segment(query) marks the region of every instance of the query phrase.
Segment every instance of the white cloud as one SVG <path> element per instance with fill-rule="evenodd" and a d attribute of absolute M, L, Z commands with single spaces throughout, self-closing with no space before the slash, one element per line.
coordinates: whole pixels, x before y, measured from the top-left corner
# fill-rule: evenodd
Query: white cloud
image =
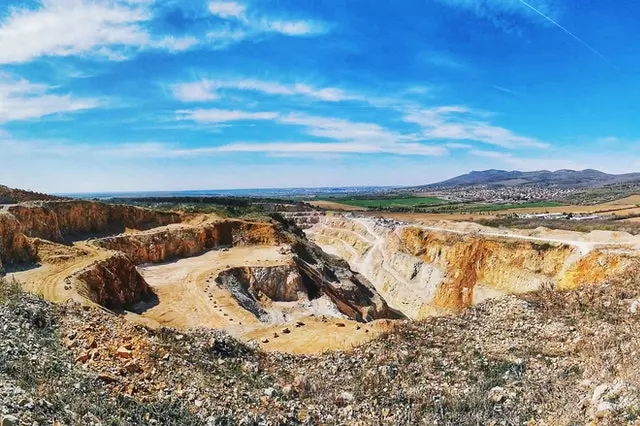
<path fill-rule="evenodd" d="M 216 123 L 246 120 L 266 120 L 288 125 L 301 126 L 308 135 L 332 140 L 332 142 L 276 143 L 253 143 L 233 144 L 210 149 L 219 152 L 261 152 L 280 153 L 285 152 L 326 153 L 386 153 L 402 155 L 443 155 L 448 152 L 446 147 L 417 143 L 412 135 L 404 135 L 388 130 L 377 124 L 356 122 L 328 117 L 311 116 L 303 114 L 282 114 L 275 112 L 251 112 L 231 110 L 211 109 L 178 111 L 178 118 L 195 121 L 201 123 Z"/>
<path fill-rule="evenodd" d="M 215 49 L 224 49 L 234 44 L 244 40 L 250 37 L 250 33 L 242 29 L 234 29 L 227 27 L 222 28 L 217 28 L 206 33 L 207 40 L 210 46 Z"/>
<path fill-rule="evenodd" d="M 157 48 L 174 52 L 188 49 L 198 42 L 194 37 L 152 37 L 145 25 L 154 18 L 151 8 L 153 1 L 141 0 L 39 0 L 36 8 L 20 7 L 10 8 L 8 14 L 0 19 L 0 64 L 25 63 L 42 56 L 68 56 L 87 55 L 98 56 L 113 60 L 127 59 L 129 52 L 145 48 Z"/>
<path fill-rule="evenodd" d="M 171 52 L 179 52 L 187 50 L 199 43 L 195 37 L 178 37 L 168 36 L 153 42 L 150 45 L 156 48 L 167 50 Z"/>
<path fill-rule="evenodd" d="M 446 154 L 447 151 L 441 147 L 435 146 L 428 146 L 415 143 L 387 144 L 381 145 L 362 143 L 341 142 L 323 143 L 310 142 L 302 143 L 244 143 L 224 145 L 218 148 L 211 148 L 218 152 L 253 152 L 276 153 L 297 153 L 306 154 L 310 153 L 369 154 L 378 154 L 382 153 L 402 155 L 439 156 Z"/>
<path fill-rule="evenodd" d="M 468 144 L 459 143 L 453 142 L 444 144 L 447 148 L 452 149 L 472 149 L 472 146 Z"/>
<path fill-rule="evenodd" d="M 243 20 L 245 16 L 245 11 L 246 9 L 244 5 L 236 2 L 230 1 L 223 1 L 213 0 L 209 5 L 209 10 L 213 15 L 218 16 L 225 19 L 232 18 Z"/>
<path fill-rule="evenodd" d="M 201 123 L 216 123 L 246 120 L 264 120 L 275 121 L 281 124 L 303 126 L 307 135 L 342 141 L 365 141 L 369 143 L 392 143 L 402 141 L 413 141 L 415 137 L 402 135 L 384 128 L 378 124 L 357 122 L 328 117 L 314 116 L 302 114 L 282 114 L 275 112 L 250 112 L 233 110 L 213 109 L 197 109 L 178 111 L 178 118 L 195 121 Z"/>
<path fill-rule="evenodd" d="M 548 148 L 548 144 L 529 137 L 517 135 L 507 129 L 493 125 L 477 118 L 473 111 L 461 106 L 446 106 L 413 111 L 408 113 L 404 118 L 405 122 L 417 124 L 422 127 L 422 136 L 429 139 L 462 140 L 479 142 L 499 146 L 504 148 L 513 149 L 525 147 L 542 148 Z"/>
<path fill-rule="evenodd" d="M 324 33 L 328 30 L 327 26 L 321 23 L 313 21 L 297 21 L 275 20 L 271 20 L 264 18 L 259 21 L 258 27 L 263 31 L 268 32 L 273 32 L 291 36 L 300 36 L 315 35 Z"/>
<path fill-rule="evenodd" d="M 172 93 L 175 98 L 183 102 L 199 102 L 215 100 L 219 98 L 218 94 L 215 91 L 215 89 L 209 81 L 203 80 L 196 82 L 179 84 L 172 86 Z"/>
<path fill-rule="evenodd" d="M 341 89 L 329 87 L 319 88 L 305 83 L 285 84 L 277 82 L 251 79 L 223 80 L 215 80 L 203 79 L 195 82 L 183 83 L 176 84 L 172 86 L 174 96 L 178 99 L 185 102 L 202 101 L 217 99 L 219 90 L 232 90 L 256 92 L 271 95 L 294 96 L 302 96 L 328 102 L 337 102 L 351 100 L 365 100 L 365 98 L 354 94 L 349 94 Z M 200 96 L 195 97 L 183 96 L 184 91 L 198 90 Z"/>
<path fill-rule="evenodd" d="M 45 85 L 35 84 L 22 79 L 18 80 L 5 76 L 0 75 L 0 123 L 21 120 L 33 119 L 60 113 L 66 113 L 95 108 L 101 104 L 97 99 L 85 98 L 74 98 L 69 95 L 62 95 L 51 93 L 51 88 Z"/>
<path fill-rule="evenodd" d="M 257 36 L 263 33 L 276 33 L 284 35 L 297 37 L 317 35 L 325 33 L 329 30 L 329 26 L 322 22 L 311 20 L 297 20 L 283 19 L 264 16 L 259 16 L 254 13 L 247 13 L 247 9 L 245 5 L 234 1 L 214 0 L 209 3 L 209 10 L 212 15 L 227 20 L 236 21 L 242 26 L 242 34 L 246 37 L 253 36 Z M 236 41 L 242 40 L 238 37 Z"/>
<path fill-rule="evenodd" d="M 502 163 L 506 164 L 511 168 L 523 171 L 550 170 L 568 169 L 577 170 L 581 170 L 587 168 L 586 164 L 564 159 L 534 158 L 517 157 L 509 153 L 480 150 L 471 150 L 468 154 L 478 157 L 487 158 L 500 161 Z"/>
<path fill-rule="evenodd" d="M 190 120 L 202 123 L 218 123 L 247 120 L 273 120 L 277 118 L 278 114 L 274 112 L 250 112 L 233 110 L 211 109 L 197 109 L 199 110 L 178 111 L 178 118 Z"/>
<path fill-rule="evenodd" d="M 401 135 L 386 129 L 377 124 L 354 122 L 340 119 L 325 117 L 312 116 L 301 114 L 290 114 L 278 117 L 278 122 L 285 124 L 296 125 L 305 127 L 308 134 L 314 136 L 338 140 L 361 141 L 366 141 L 370 143 L 382 142 L 391 143 L 407 138 Z"/>

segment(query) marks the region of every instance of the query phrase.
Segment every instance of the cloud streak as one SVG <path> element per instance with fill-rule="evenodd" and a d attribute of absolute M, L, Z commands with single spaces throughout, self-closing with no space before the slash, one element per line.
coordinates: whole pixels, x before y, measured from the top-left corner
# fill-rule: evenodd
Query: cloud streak
<path fill-rule="evenodd" d="M 67 94 L 63 95 L 52 93 L 52 88 L 46 85 L 32 83 L 23 79 L 15 79 L 6 75 L 0 75 L 0 123 L 34 119 L 61 113 L 69 113 L 96 108 L 101 105 L 99 99 L 87 98 L 75 98 Z"/>
<path fill-rule="evenodd" d="M 533 138 L 518 135 L 507 129 L 493 125 L 478 118 L 474 111 L 462 106 L 445 106 L 413 111 L 404 116 L 404 121 L 419 125 L 422 130 L 421 136 L 427 139 L 431 139 L 467 141 L 473 141 L 498 146 L 509 149 L 526 148 L 548 148 L 549 144 L 537 140 Z"/>
<path fill-rule="evenodd" d="M 255 37 L 264 34 L 272 33 L 295 37 L 312 36 L 323 34 L 329 31 L 329 24 L 314 20 L 276 18 L 269 16 L 262 16 L 254 12 L 249 11 L 247 6 L 242 3 L 234 1 L 221 1 L 215 0 L 209 3 L 209 12 L 214 16 L 225 21 L 227 25 L 233 24 L 238 27 L 234 29 L 226 28 L 222 30 L 217 29 L 212 31 L 208 36 L 217 35 L 219 39 L 221 34 L 227 34 L 235 36 L 230 41 L 239 41 L 246 38 Z"/>
<path fill-rule="evenodd" d="M 304 83 L 285 84 L 273 81 L 258 80 L 252 79 L 241 79 L 229 80 L 219 79 L 215 80 L 207 79 L 203 79 L 195 82 L 179 83 L 171 86 L 172 92 L 175 98 L 184 102 L 198 102 L 214 100 L 219 98 L 219 92 L 222 90 L 229 90 L 253 92 L 261 93 L 269 95 L 292 96 L 301 96 L 329 102 L 337 102 L 351 100 L 363 100 L 364 98 L 354 94 L 347 93 L 341 89 L 329 87 L 320 88 Z"/>

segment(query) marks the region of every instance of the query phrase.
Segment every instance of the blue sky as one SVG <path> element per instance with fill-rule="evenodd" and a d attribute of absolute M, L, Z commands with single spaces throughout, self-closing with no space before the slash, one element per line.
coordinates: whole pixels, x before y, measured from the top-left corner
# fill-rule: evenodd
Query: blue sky
<path fill-rule="evenodd" d="M 52 192 L 72 192 L 357 185 L 409 185 L 433 182 L 472 170 L 493 168 L 526 170 L 572 168 L 595 168 L 614 173 L 640 171 L 640 130 L 638 126 L 640 90 L 640 5 L 634 0 L 603 1 L 557 0 L 348 0 L 252 0 L 242 1 L 168 0 L 3 0 L 0 6 L 0 184 Z"/>

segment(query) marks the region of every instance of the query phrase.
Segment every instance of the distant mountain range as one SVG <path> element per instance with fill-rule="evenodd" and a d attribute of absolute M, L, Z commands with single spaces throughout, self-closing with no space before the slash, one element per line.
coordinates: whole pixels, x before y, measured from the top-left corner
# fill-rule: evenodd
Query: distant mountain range
<path fill-rule="evenodd" d="M 634 182 L 640 183 L 640 173 L 634 173 L 617 175 L 609 174 L 593 169 L 588 169 L 579 171 L 569 170 L 547 171 L 548 170 L 526 172 L 498 170 L 491 169 L 483 171 L 474 171 L 442 182 L 418 187 L 418 189 L 453 188 L 483 185 L 491 187 L 526 186 L 542 186 L 549 187 L 553 186 L 565 188 L 595 188 L 607 185 Z"/>

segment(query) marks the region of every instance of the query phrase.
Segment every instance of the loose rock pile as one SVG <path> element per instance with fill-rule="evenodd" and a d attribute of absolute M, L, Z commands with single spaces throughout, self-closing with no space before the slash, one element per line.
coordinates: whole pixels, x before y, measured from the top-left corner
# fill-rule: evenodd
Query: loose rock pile
<path fill-rule="evenodd" d="M 107 312 L 73 305 L 53 306 L 35 297 L 21 294 L 0 298 L 0 418 L 5 424 L 74 425 L 281 425 L 412 425 L 416 424 L 463 425 L 504 425 L 635 424 L 640 408 L 639 321 L 631 306 L 640 298 L 637 276 L 626 279 L 603 287 L 590 287 L 565 293 L 546 292 L 491 301 L 465 310 L 461 315 L 403 323 L 388 334 L 349 353 L 338 352 L 319 356 L 296 356 L 264 353 L 213 330 L 178 331 L 169 329 L 150 330 Z"/>

